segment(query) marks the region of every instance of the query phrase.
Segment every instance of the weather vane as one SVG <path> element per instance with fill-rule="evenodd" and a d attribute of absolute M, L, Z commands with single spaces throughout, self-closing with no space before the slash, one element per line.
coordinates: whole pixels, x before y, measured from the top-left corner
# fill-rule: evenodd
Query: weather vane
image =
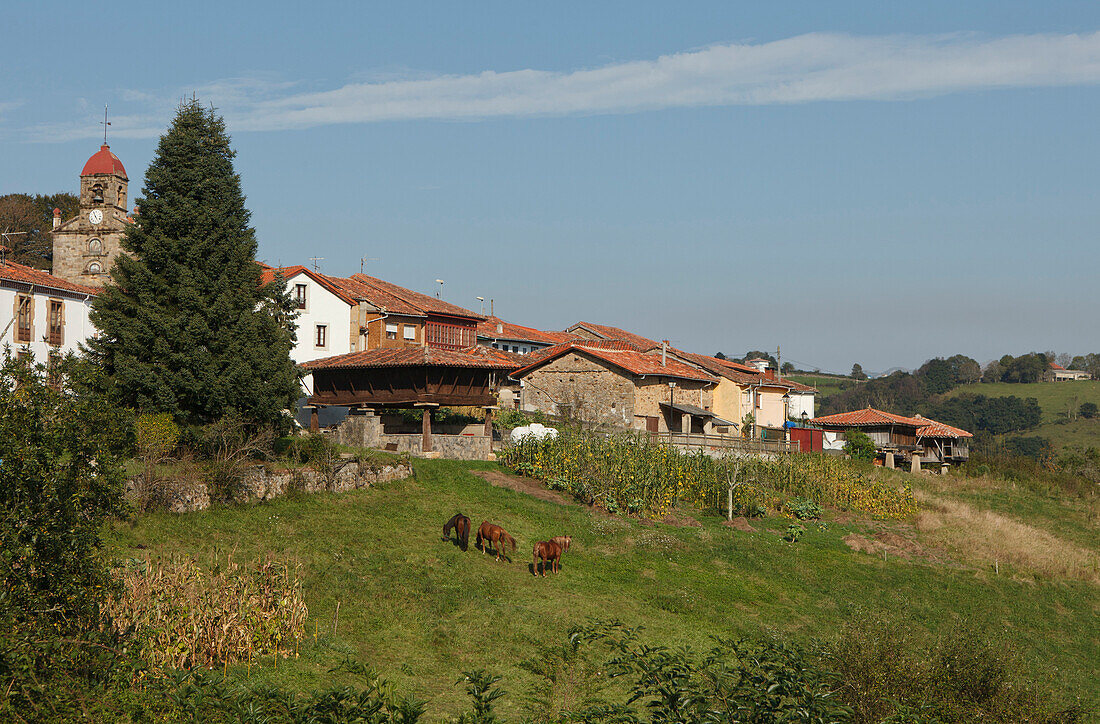
<path fill-rule="evenodd" d="M 107 127 L 112 124 L 108 121 L 108 106 L 109 105 L 105 104 L 104 115 L 104 119 L 101 123 L 104 128 L 104 145 L 107 145 Z"/>

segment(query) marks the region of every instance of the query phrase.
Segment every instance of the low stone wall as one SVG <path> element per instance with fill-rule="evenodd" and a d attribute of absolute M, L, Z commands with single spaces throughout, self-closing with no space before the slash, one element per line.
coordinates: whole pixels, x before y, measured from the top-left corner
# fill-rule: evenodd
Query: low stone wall
<path fill-rule="evenodd" d="M 357 461 L 339 461 L 329 475 L 309 467 L 290 470 L 269 470 L 263 465 L 253 466 L 244 474 L 235 502 L 271 499 L 295 491 L 310 493 L 325 492 L 342 492 L 369 487 L 374 484 L 407 478 L 412 475 L 411 466 L 406 463 L 361 468 Z M 164 506 L 171 512 L 182 513 L 208 509 L 212 503 L 206 484 L 164 480 L 160 491 Z M 127 497 L 132 500 L 144 486 L 140 475 L 127 482 Z"/>
<path fill-rule="evenodd" d="M 380 446 L 391 452 L 406 453 L 414 457 L 426 457 L 465 460 L 491 460 L 491 438 L 483 435 L 432 435 L 432 452 L 426 454 L 422 450 L 423 436 L 419 434 L 384 434 L 380 436 Z"/>

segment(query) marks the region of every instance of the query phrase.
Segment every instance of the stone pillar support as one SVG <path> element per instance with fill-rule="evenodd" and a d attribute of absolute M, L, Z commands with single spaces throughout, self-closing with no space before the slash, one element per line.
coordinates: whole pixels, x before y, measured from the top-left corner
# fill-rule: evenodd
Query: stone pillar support
<path fill-rule="evenodd" d="M 422 410 L 422 452 L 427 453 L 432 452 L 432 412 L 440 406 L 435 403 L 416 403 L 415 407 Z"/>
<path fill-rule="evenodd" d="M 313 434 L 319 432 L 319 406 L 311 405 L 305 408 L 310 410 L 310 425 L 309 429 Z"/>
<path fill-rule="evenodd" d="M 921 471 L 921 455 L 915 451 L 911 454 L 910 473 L 917 473 Z"/>
<path fill-rule="evenodd" d="M 885 462 L 884 466 L 889 469 L 895 469 L 895 458 L 893 452 L 886 452 L 885 457 Z"/>
<path fill-rule="evenodd" d="M 494 410 L 499 408 L 496 406 L 485 406 L 484 435 L 492 439 L 493 431 L 492 423 Z"/>

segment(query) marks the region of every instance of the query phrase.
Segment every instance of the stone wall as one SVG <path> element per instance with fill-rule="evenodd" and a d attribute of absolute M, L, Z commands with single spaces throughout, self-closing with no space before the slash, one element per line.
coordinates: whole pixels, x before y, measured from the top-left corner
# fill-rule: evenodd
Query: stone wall
<path fill-rule="evenodd" d="M 670 391 L 667 378 L 647 377 L 639 380 L 635 395 L 635 414 L 640 417 L 655 416 L 659 418 L 659 430 L 664 432 L 668 430 L 665 414 L 660 406 L 663 403 L 667 405 L 670 398 Z M 713 383 L 680 379 L 675 379 L 676 387 L 672 396 L 674 402 L 678 404 L 688 404 L 704 409 L 711 409 L 713 405 Z"/>
<path fill-rule="evenodd" d="M 414 457 L 428 457 L 461 460 L 492 460 L 492 438 L 482 435 L 432 435 L 432 450 L 429 454 L 422 451 L 423 434 L 382 434 L 381 443 L 390 452 L 406 453 Z"/>
<path fill-rule="evenodd" d="M 602 364 L 572 351 L 525 375 L 522 397 L 523 409 L 527 411 L 539 410 L 549 415 L 571 416 L 582 421 L 619 427 L 633 427 L 635 413 L 635 386 L 632 380 L 609 365 Z"/>
<path fill-rule="evenodd" d="M 412 475 L 411 465 L 403 463 L 361 469 L 357 461 L 342 461 L 336 465 L 334 470 L 328 475 L 309 467 L 290 470 L 270 470 L 262 465 L 253 466 L 245 474 L 234 502 L 249 502 L 255 500 L 268 500 L 295 491 L 308 493 L 327 492 L 342 492 L 369 487 L 374 484 L 407 478 Z M 170 512 L 182 513 L 208 509 L 211 503 L 209 492 L 205 483 L 190 483 L 166 480 L 163 484 L 164 504 Z M 127 498 L 136 503 L 135 497 L 143 486 L 142 478 L 138 476 L 127 482 Z"/>

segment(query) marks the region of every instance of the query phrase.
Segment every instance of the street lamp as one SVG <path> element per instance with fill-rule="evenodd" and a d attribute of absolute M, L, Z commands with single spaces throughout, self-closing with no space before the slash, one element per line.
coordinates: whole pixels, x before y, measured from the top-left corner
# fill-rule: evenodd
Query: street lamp
<path fill-rule="evenodd" d="M 439 289 L 437 293 L 437 298 L 441 299 L 442 295 L 444 280 L 440 279 L 437 279 L 434 281 L 440 285 Z"/>
<path fill-rule="evenodd" d="M 483 317 L 484 315 L 484 304 L 485 298 L 483 297 L 478 296 L 474 298 L 480 302 L 481 302 L 481 313 Z"/>

